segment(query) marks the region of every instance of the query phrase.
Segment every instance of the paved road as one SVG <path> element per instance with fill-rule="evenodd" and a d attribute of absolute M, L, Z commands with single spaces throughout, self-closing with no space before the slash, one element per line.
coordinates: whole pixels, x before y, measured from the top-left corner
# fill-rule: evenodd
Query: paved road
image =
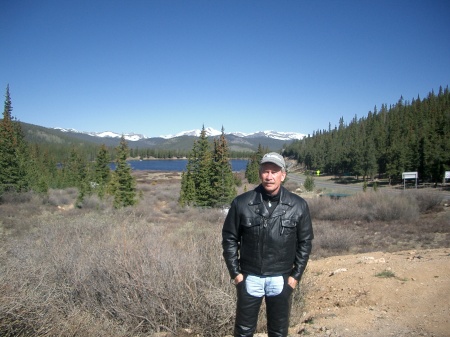
<path fill-rule="evenodd" d="M 362 191 L 362 183 L 354 184 L 339 184 L 328 179 L 323 176 L 319 178 L 315 177 L 314 182 L 316 188 L 324 189 L 324 193 L 341 194 L 353 194 Z M 438 194 L 442 196 L 444 200 L 450 200 L 450 191 L 448 190 L 443 191 L 439 188 L 430 188 L 428 189 L 419 189 L 422 191 L 429 193 L 434 193 Z M 298 173 L 289 172 L 288 179 L 303 184 L 305 176 Z M 386 186 L 382 186 L 378 189 L 386 191 L 393 193 L 399 193 L 403 192 L 403 188 L 394 188 Z"/>

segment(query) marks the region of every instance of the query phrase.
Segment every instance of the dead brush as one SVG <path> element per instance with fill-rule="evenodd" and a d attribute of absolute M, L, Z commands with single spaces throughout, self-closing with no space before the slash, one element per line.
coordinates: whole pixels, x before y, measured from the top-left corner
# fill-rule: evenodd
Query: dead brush
<path fill-rule="evenodd" d="M 313 253 L 315 258 L 343 254 L 350 252 L 353 248 L 358 246 L 359 239 L 354 230 L 336 225 L 328 221 L 316 221 L 314 224 L 314 233 L 315 237 L 313 247 Z"/>
<path fill-rule="evenodd" d="M 93 198 L 88 200 L 85 208 L 59 211 L 55 205 L 76 200 L 76 190 L 50 190 L 51 203 L 44 203 L 45 199 L 33 197 L 19 204 L 0 204 L 1 219 L 0 274 L 0 336 L 150 336 L 160 331 L 176 335 L 184 328 L 205 337 L 228 335 L 232 333 L 235 308 L 235 289 L 231 283 L 222 257 L 221 228 L 225 214 L 221 209 L 200 209 L 193 207 L 180 207 L 177 202 L 179 194 L 179 184 L 158 184 L 143 193 L 143 197 L 136 206 L 117 210 Z M 411 222 L 392 215 L 398 206 L 400 215 L 405 217 L 413 202 L 401 195 L 396 195 L 401 201 L 379 201 L 383 194 L 374 194 L 336 200 L 325 198 L 307 200 L 310 206 L 316 236 L 313 245 L 313 258 L 363 251 L 406 249 L 413 247 L 448 247 L 448 212 L 424 214 Z M 303 292 L 308 291 L 308 285 L 302 283 L 293 297 L 292 322 L 299 322 L 304 309 Z M 13 229 L 21 224 L 28 224 L 14 235 L 4 230 L 5 216 L 11 219 L 10 225 Z M 384 208 L 386 221 L 376 220 L 377 212 Z M 258 332 L 264 332 L 265 318 L 262 314 Z"/>
<path fill-rule="evenodd" d="M 95 325 L 99 336 L 139 336 L 162 331 L 174 332 L 182 328 L 190 328 L 200 332 L 205 336 L 225 335 L 230 332 L 232 317 L 234 313 L 234 291 L 221 256 L 220 237 L 220 226 L 208 222 L 209 215 L 204 213 L 193 220 L 191 227 L 182 222 L 149 224 L 144 217 L 137 217 L 128 208 L 110 213 L 77 211 L 79 216 L 56 218 L 51 221 L 38 221 L 37 230 L 30 236 L 25 236 L 19 241 L 7 245 L 1 260 L 7 263 L 1 276 L 0 336 L 24 335 L 77 335 L 77 326 L 84 321 L 83 326 Z"/>
<path fill-rule="evenodd" d="M 366 192 L 343 198 L 336 200 L 326 197 L 314 199 L 308 201 L 310 207 L 311 215 L 314 219 L 333 221 L 346 220 L 360 221 L 362 220 L 370 222 L 375 221 L 403 221 L 407 222 L 417 219 L 419 215 L 419 209 L 416 201 L 403 194 L 395 194 L 379 192 Z"/>

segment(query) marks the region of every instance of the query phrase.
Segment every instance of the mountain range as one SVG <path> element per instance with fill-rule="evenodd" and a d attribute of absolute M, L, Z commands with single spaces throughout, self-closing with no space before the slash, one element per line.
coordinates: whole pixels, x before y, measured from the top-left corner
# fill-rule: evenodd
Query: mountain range
<path fill-rule="evenodd" d="M 263 131 L 252 133 L 247 133 L 237 132 L 225 133 L 225 135 L 231 135 L 243 138 L 252 138 L 265 137 L 285 141 L 295 140 L 295 139 L 299 140 L 305 137 L 305 135 L 300 133 L 290 132 Z M 174 134 L 156 137 L 146 137 L 145 135 L 133 133 L 123 134 L 124 138 L 128 141 L 138 141 L 153 138 L 159 138 L 168 139 L 185 136 L 189 136 L 200 137 L 201 129 L 193 129 L 195 130 L 184 131 Z M 74 129 L 54 128 L 63 132 L 72 133 L 80 133 L 95 137 L 106 138 L 121 138 L 122 134 L 109 131 L 97 132 L 81 132 Z M 206 136 L 211 137 L 220 136 L 222 132 L 209 127 L 205 128 Z"/>
<path fill-rule="evenodd" d="M 25 123 L 21 122 L 26 138 L 35 143 L 54 143 L 71 145 L 78 144 L 104 144 L 110 147 L 115 147 L 119 144 L 122 134 L 110 131 L 96 132 L 87 132 L 61 128 L 49 128 Z M 274 151 L 281 150 L 284 146 L 295 140 L 302 139 L 305 135 L 293 132 L 263 131 L 248 134 L 240 132 L 224 133 L 231 151 L 253 152 L 257 150 L 259 146 Z M 129 148 L 168 150 L 175 150 L 188 151 L 192 149 L 194 141 L 200 136 L 201 129 L 185 131 L 170 135 L 155 137 L 147 137 L 141 134 L 130 133 L 122 135 L 128 142 Z M 207 137 L 211 140 L 221 135 L 221 132 L 209 127 L 205 129 Z"/>

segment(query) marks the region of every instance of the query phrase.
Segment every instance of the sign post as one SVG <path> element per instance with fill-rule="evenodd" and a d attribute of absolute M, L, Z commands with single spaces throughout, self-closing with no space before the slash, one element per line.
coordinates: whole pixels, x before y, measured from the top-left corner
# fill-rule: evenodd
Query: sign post
<path fill-rule="evenodd" d="M 406 180 L 411 179 L 415 179 L 415 188 L 417 189 L 418 172 L 403 172 L 402 174 L 402 178 L 404 182 L 404 190 L 406 187 Z"/>
<path fill-rule="evenodd" d="M 445 186 L 446 180 L 449 180 L 450 178 L 450 171 L 445 171 L 443 182 L 443 186 Z"/>

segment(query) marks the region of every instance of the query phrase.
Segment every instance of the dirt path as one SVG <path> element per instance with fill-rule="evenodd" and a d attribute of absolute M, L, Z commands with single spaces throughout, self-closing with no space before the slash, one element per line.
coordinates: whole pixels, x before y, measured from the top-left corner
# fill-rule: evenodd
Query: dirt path
<path fill-rule="evenodd" d="M 373 337 L 398 336 L 450 336 L 450 249 L 437 249 L 433 250 L 408 251 L 393 253 L 373 253 L 332 257 L 310 262 L 302 285 L 309 288 L 306 302 L 307 312 L 302 323 L 292 329 L 290 336 L 369 336 Z"/>

